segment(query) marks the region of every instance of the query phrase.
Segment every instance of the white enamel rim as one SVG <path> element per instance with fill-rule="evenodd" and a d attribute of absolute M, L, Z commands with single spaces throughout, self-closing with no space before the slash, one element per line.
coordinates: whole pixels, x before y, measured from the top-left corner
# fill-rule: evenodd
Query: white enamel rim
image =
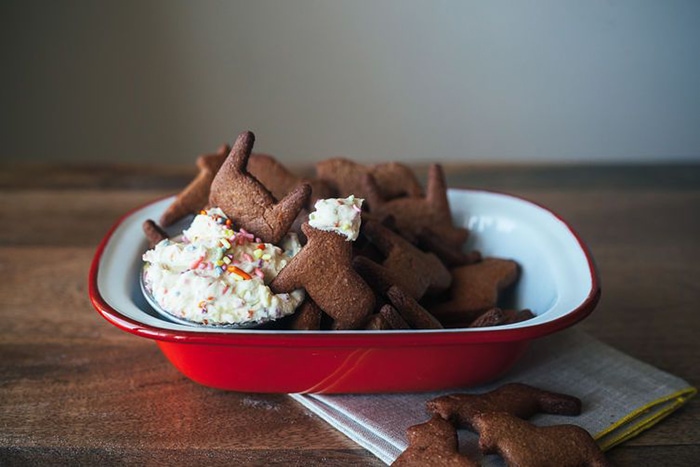
<path fill-rule="evenodd" d="M 372 338 L 371 335 L 440 333 L 451 334 L 497 333 L 533 335 L 529 332 L 517 332 L 542 328 L 536 335 L 543 335 L 571 325 L 589 314 L 597 303 L 600 293 L 598 274 L 591 254 L 576 232 L 560 217 L 542 206 L 513 195 L 483 190 L 449 189 L 448 196 L 455 224 L 469 228 L 471 233 L 466 249 L 482 251 L 482 255 L 513 259 L 521 265 L 521 275 L 513 293 L 514 307 L 531 309 L 538 316 L 524 322 L 488 328 L 429 330 L 400 330 L 376 332 L 366 331 L 331 331 L 335 335 L 347 334 Z M 165 320 L 152 310 L 141 293 L 139 278 L 142 265 L 141 255 L 148 248 L 142 229 L 143 221 L 158 218 L 174 198 L 168 197 L 150 203 L 126 214 L 110 229 L 97 250 L 90 273 L 90 294 L 94 307 L 114 324 L 128 322 L 131 331 L 152 338 L 164 337 L 173 340 L 194 335 L 256 335 L 328 335 L 329 331 L 308 331 L 210 328 L 183 325 Z M 177 234 L 189 220 L 173 225 L 168 233 Z"/>

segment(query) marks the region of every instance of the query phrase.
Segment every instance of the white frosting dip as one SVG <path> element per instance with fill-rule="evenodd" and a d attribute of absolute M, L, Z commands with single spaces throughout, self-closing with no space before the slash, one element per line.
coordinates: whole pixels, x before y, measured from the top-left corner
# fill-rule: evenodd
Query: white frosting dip
<path fill-rule="evenodd" d="M 347 241 L 352 241 L 356 240 L 359 234 L 361 222 L 361 207 L 364 200 L 352 195 L 344 199 L 340 198 L 322 199 L 317 201 L 314 206 L 315 210 L 309 216 L 309 225 L 317 229 L 327 231 L 333 231 L 346 237 Z"/>
<path fill-rule="evenodd" d="M 177 317 L 203 324 L 238 324 L 274 320 L 293 313 L 296 308 L 304 299 L 304 292 L 300 289 L 287 294 L 273 294 L 268 285 L 289 260 L 298 253 L 301 247 L 295 233 L 288 234 L 278 246 L 262 242 L 243 230 L 237 232 L 231 229 L 231 223 L 221 209 L 213 208 L 196 216 L 191 225 L 179 238 L 163 240 L 142 256 L 147 265 L 144 275 L 144 282 L 156 302 L 165 310 Z"/>

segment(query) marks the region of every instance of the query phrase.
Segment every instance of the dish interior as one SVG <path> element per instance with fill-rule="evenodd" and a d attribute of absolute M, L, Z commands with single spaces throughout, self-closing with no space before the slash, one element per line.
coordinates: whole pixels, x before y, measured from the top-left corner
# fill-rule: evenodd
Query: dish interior
<path fill-rule="evenodd" d="M 593 279 L 592 264 L 577 236 L 566 223 L 551 212 L 531 202 L 505 194 L 482 191 L 450 189 L 448 195 L 455 224 L 469 228 L 472 233 L 465 249 L 481 251 L 482 255 L 514 259 L 521 267 L 521 278 L 506 299 L 508 306 L 531 309 L 536 315 L 534 319 L 506 326 L 510 328 L 532 326 L 559 318 L 575 309 L 585 301 L 591 292 Z M 104 301 L 127 318 L 155 328 L 175 330 L 224 333 L 292 333 L 309 331 L 278 331 L 247 329 L 196 328 L 166 320 L 153 310 L 143 296 L 139 281 L 140 273 L 143 263 L 141 258 L 148 245 L 142 231 L 142 223 L 148 219 L 158 219 L 173 198 L 166 198 L 134 211 L 125 217 L 113 231 L 104 248 L 98 267 L 97 288 Z M 190 223 L 191 219 L 185 219 L 168 229 L 169 234 L 178 234 Z M 471 332 L 467 329 L 451 329 L 438 332 Z M 348 333 L 367 331 L 333 331 Z M 423 332 L 418 330 L 394 332 Z"/>

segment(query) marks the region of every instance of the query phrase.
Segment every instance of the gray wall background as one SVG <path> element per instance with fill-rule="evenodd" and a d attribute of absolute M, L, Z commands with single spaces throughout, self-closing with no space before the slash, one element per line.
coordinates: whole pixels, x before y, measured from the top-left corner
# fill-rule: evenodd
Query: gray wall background
<path fill-rule="evenodd" d="M 700 160 L 700 2 L 675 0 L 495 1 L 428 0 L 326 1 L 315 0 L 211 1 L 153 0 L 147 1 L 1 1 L 0 6 L 2 119 L 0 133 L 3 160 L 29 161 L 156 162 L 191 163 L 197 154 L 211 151 L 246 128 L 257 133 L 256 150 L 272 153 L 284 162 L 308 162 L 340 154 L 366 161 L 394 159 L 408 161 L 607 161 Z"/>

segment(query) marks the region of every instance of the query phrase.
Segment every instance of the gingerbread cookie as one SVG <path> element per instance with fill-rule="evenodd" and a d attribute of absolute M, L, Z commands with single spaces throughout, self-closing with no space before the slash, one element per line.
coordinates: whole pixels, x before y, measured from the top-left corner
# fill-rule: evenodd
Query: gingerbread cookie
<path fill-rule="evenodd" d="M 437 256 L 431 253 L 427 253 L 414 246 L 399 235 L 375 221 L 367 221 L 363 226 L 362 233 L 386 258 L 381 262 L 381 269 L 361 260 L 361 266 L 382 285 L 397 285 L 417 300 L 421 299 L 426 293 L 437 293 L 445 290 L 451 285 L 452 277 L 450 273 Z"/>
<path fill-rule="evenodd" d="M 370 174 L 366 174 L 363 179 L 364 191 L 372 214 L 380 218 L 390 215 L 395 217 L 398 230 L 409 239 L 413 240 L 428 227 L 440 240 L 455 249 L 461 249 L 469 234 L 468 229 L 454 226 L 447 196 L 447 188 L 442 167 L 438 164 L 432 164 L 429 169 L 425 197 L 404 197 L 387 200 L 382 196 L 380 188 L 375 178 Z"/>
<path fill-rule="evenodd" d="M 397 286 L 392 286 L 385 292 L 393 306 L 407 323 L 414 329 L 440 329 L 443 327 L 438 320 L 434 317 L 412 297 Z"/>
<path fill-rule="evenodd" d="M 311 190 L 308 184 L 300 184 L 278 202 L 269 190 L 257 179 L 248 172 L 246 167 L 254 144 L 254 135 L 250 132 L 245 132 L 238 137 L 230 153 L 214 178 L 210 192 L 210 205 L 220 207 L 228 217 L 233 220 L 235 226 L 252 233 L 266 243 L 277 244 L 287 233 L 301 210 L 307 203 Z"/>
<path fill-rule="evenodd" d="M 382 315 L 377 313 L 370 316 L 367 322 L 364 326 L 365 330 L 377 331 L 393 329 L 391 326 Z"/>
<path fill-rule="evenodd" d="M 483 453 L 498 453 L 509 466 L 540 466 L 577 467 L 582 466 L 601 467 L 610 465 L 595 441 L 587 431 L 575 425 L 560 425 L 539 427 L 519 418 L 504 412 L 477 413 L 473 419 L 473 426 L 479 434 L 479 446 Z"/>
<path fill-rule="evenodd" d="M 211 184 L 216 174 L 226 158 L 230 150 L 229 145 L 222 145 L 215 154 L 207 154 L 198 156 L 196 163 L 198 168 L 198 173 L 194 180 L 178 195 L 174 201 L 164 212 L 161 216 L 159 221 L 162 226 L 167 227 L 188 215 L 196 213 L 202 209 L 207 205 L 209 197 Z"/>
<path fill-rule="evenodd" d="M 482 327 L 495 326 L 520 322 L 533 318 L 535 316 L 530 309 L 519 310 L 509 309 L 502 310 L 501 308 L 496 307 L 488 310 L 482 314 L 469 324 L 467 327 Z"/>
<path fill-rule="evenodd" d="M 369 166 L 368 171 L 374 178 L 381 191 L 381 196 L 385 199 L 390 199 L 407 196 L 408 197 L 421 197 L 423 194 L 423 190 L 412 169 L 404 164 L 393 161 L 392 162 L 380 163 Z"/>
<path fill-rule="evenodd" d="M 316 164 L 316 172 L 317 178 L 327 183 L 337 192 L 339 197 L 346 197 L 352 195 L 363 198 L 365 198 L 364 189 L 362 185 L 362 178 L 367 172 L 367 168 L 360 164 L 344 158 L 338 157 L 321 161 Z"/>
<path fill-rule="evenodd" d="M 397 310 L 393 306 L 389 304 L 384 304 L 380 309 L 379 313 L 384 319 L 391 329 L 408 329 L 411 327 L 409 325 Z"/>
<path fill-rule="evenodd" d="M 275 293 L 291 292 L 302 287 L 318 306 L 335 320 L 335 328 L 354 329 L 360 327 L 373 310 L 375 303 L 374 292 L 352 268 L 352 244 L 342 235 L 333 231 L 327 231 L 316 229 L 304 223 L 302 229 L 307 238 L 307 243 L 297 255 L 284 267 L 270 284 L 271 290 Z"/>
<path fill-rule="evenodd" d="M 148 242 L 149 248 L 153 248 L 161 241 L 168 238 L 168 234 L 159 226 L 152 220 L 148 219 L 143 223 L 142 227 Z"/>
<path fill-rule="evenodd" d="M 247 168 L 248 172 L 261 182 L 273 195 L 277 199 L 282 199 L 299 185 L 305 183 L 311 185 L 311 194 L 308 202 L 305 208 L 312 209 L 315 202 L 320 199 L 332 198 L 336 196 L 335 190 L 332 189 L 329 184 L 322 180 L 301 177 L 296 175 L 289 170 L 274 157 L 266 154 L 252 153 L 248 161 Z"/>
<path fill-rule="evenodd" d="M 420 196 L 422 192 L 422 187 L 409 167 L 397 162 L 391 162 L 378 164 L 368 167 L 350 160 L 338 157 L 324 160 L 316 164 L 316 170 L 317 178 L 327 183 L 338 192 L 338 196 L 345 197 L 352 195 L 366 199 L 365 186 L 363 179 L 367 174 L 371 174 L 377 179 L 377 188 L 382 199 L 391 199 L 398 196 Z"/>
<path fill-rule="evenodd" d="M 423 250 L 434 253 L 447 267 L 452 267 L 461 266 L 469 264 L 473 264 L 482 260 L 481 252 L 477 251 L 465 252 L 463 250 L 456 248 L 444 243 L 429 227 L 424 227 L 416 236 L 417 246 Z"/>
<path fill-rule="evenodd" d="M 439 415 L 446 419 L 452 420 L 460 428 L 471 428 L 473 419 L 476 414 L 484 412 L 506 412 L 514 416 L 525 419 L 531 417 L 537 413 L 544 413 L 562 415 L 578 415 L 581 411 L 581 401 L 576 397 L 564 394 L 552 392 L 521 383 L 509 383 L 489 392 L 481 394 L 451 394 L 433 399 L 426 403 L 428 411 Z"/>
<path fill-rule="evenodd" d="M 503 311 L 506 318 L 505 322 L 502 324 L 509 324 L 516 323 L 528 320 L 534 318 L 536 315 L 529 309 L 516 310 L 514 309 L 507 309 Z"/>
<path fill-rule="evenodd" d="M 499 294 L 506 288 L 515 282 L 519 272 L 517 263 L 511 260 L 496 258 L 486 258 L 480 262 L 451 269 L 453 282 L 449 292 L 451 298 L 446 302 L 435 304 L 429 308 L 430 312 L 445 325 L 471 322 L 484 312 L 498 305 Z"/>
<path fill-rule="evenodd" d="M 321 329 L 322 315 L 322 311 L 309 296 L 308 296 L 291 317 L 290 329 L 295 330 L 317 330 Z"/>
<path fill-rule="evenodd" d="M 352 265 L 355 270 L 373 290 L 378 297 L 384 296 L 387 290 L 393 285 L 390 272 L 379 264 L 363 254 L 363 255 L 353 256 Z"/>
<path fill-rule="evenodd" d="M 506 321 L 506 315 L 502 309 L 497 307 L 495 307 L 486 311 L 480 315 L 465 327 L 477 328 L 480 327 L 485 327 L 503 325 Z M 456 327 L 462 327 L 461 325 Z"/>
<path fill-rule="evenodd" d="M 438 416 L 433 416 L 429 421 L 409 427 L 406 432 L 409 444 L 405 451 L 392 463 L 392 467 L 477 467 L 479 463 L 458 452 L 458 436 L 455 427 L 448 421 Z"/>
<path fill-rule="evenodd" d="M 398 311 L 391 304 L 383 304 L 378 313 L 372 314 L 364 328 L 368 330 L 385 330 L 410 329 L 409 325 Z"/>

